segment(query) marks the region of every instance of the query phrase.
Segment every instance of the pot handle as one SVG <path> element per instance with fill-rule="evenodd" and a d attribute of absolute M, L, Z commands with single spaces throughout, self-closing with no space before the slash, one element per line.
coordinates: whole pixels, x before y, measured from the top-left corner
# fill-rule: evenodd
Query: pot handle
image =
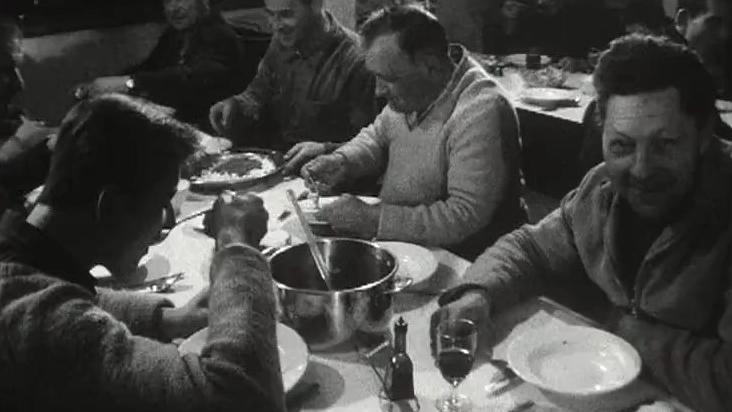
<path fill-rule="evenodd" d="M 394 282 L 393 288 L 384 292 L 386 294 L 392 294 L 400 292 L 412 285 L 414 281 L 412 277 L 408 277 L 396 276 Z"/>

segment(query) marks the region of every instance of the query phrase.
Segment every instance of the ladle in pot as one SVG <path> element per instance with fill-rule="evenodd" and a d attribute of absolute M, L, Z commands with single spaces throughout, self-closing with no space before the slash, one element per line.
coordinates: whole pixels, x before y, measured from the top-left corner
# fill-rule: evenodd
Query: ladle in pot
<path fill-rule="evenodd" d="M 333 290 L 330 277 L 330 274 L 322 254 L 316 243 L 316 239 L 310 228 L 306 218 L 298 203 L 294 192 L 289 188 L 286 193 L 289 200 L 292 204 L 294 208 L 300 224 L 305 234 L 310 251 L 320 275 L 328 290 Z"/>

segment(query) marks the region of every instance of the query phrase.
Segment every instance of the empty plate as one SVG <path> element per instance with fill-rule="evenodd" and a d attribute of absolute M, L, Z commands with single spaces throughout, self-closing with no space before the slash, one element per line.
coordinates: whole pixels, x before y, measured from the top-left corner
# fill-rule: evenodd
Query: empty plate
<path fill-rule="evenodd" d="M 283 379 L 283 383 L 285 391 L 289 391 L 297 384 L 304 374 L 308 365 L 309 352 L 306 344 L 300 335 L 293 329 L 283 324 L 277 323 L 277 337 L 281 370 Z M 181 343 L 178 349 L 181 354 L 189 353 L 200 354 L 200 353 L 208 338 L 208 328 L 204 328 L 195 333 Z"/>
<path fill-rule="evenodd" d="M 556 328 L 539 328 L 526 332 L 510 342 L 507 353 L 507 358 L 510 366 L 523 380 L 541 389 L 557 394 L 579 397 L 605 394 L 625 387 L 636 379 L 641 369 L 641 360 L 637 351 L 626 341 L 612 334 L 595 328 L 575 326 Z"/>

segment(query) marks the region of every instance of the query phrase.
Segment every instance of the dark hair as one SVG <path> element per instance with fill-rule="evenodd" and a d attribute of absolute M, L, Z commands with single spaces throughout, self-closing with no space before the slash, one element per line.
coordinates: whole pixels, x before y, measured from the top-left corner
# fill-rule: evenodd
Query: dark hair
<path fill-rule="evenodd" d="M 671 22 L 666 16 L 662 4 L 656 1 L 642 0 L 631 0 L 622 14 L 625 25 L 638 24 L 648 29 L 654 33 L 659 33 Z"/>
<path fill-rule="evenodd" d="M 182 162 L 194 151 L 196 137 L 194 129 L 172 118 L 169 110 L 140 99 L 118 94 L 107 94 L 80 102 L 69 113 L 61 126 L 52 156 L 50 169 L 39 202 L 61 209 L 79 207 L 94 202 L 102 188 L 114 185 L 124 194 L 136 199 L 151 199 L 168 200 L 169 193 L 157 193 L 155 183 L 160 183 L 167 173 L 177 173 Z"/>
<path fill-rule="evenodd" d="M 631 34 L 612 41 L 609 48 L 601 56 L 594 74 L 594 85 L 598 95 L 598 113 L 601 121 L 604 120 L 608 99 L 613 95 L 630 95 L 663 90 L 670 87 L 677 89 L 680 95 L 681 111 L 694 117 L 697 127 L 701 128 L 708 122 L 715 111 L 715 87 L 713 79 L 702 64 L 697 54 L 685 45 L 677 44 L 666 38 L 654 36 Z"/>
<path fill-rule="evenodd" d="M 447 56 L 448 44 L 445 30 L 435 16 L 420 6 L 415 4 L 398 5 L 380 9 L 374 12 L 361 27 L 361 35 L 364 41 L 364 47 L 368 49 L 377 37 L 397 32 L 399 47 L 412 58 L 419 52 L 427 53 L 439 56 Z"/>

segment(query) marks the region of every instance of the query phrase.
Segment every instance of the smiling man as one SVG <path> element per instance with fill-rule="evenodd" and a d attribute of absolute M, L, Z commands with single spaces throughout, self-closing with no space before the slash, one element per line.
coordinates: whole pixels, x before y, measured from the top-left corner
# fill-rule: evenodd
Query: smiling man
<path fill-rule="evenodd" d="M 516 303 L 561 281 L 571 290 L 588 277 L 607 298 L 607 302 L 593 301 L 608 329 L 629 341 L 639 352 L 647 370 L 669 392 L 698 411 L 732 411 L 732 307 L 729 299 L 732 283 L 732 147 L 713 136 L 715 93 L 714 82 L 695 53 L 686 47 L 661 38 L 634 35 L 615 40 L 601 58 L 593 79 L 598 93 L 598 110 L 603 126 L 603 149 L 605 162 L 590 171 L 577 189 L 566 196 L 559 208 L 536 225 L 524 227 L 500 239 L 469 268 L 461 285 L 441 296 L 442 307 L 433 316 L 434 323 L 445 317 L 469 317 L 489 328 L 487 320 Z"/>
<path fill-rule="evenodd" d="M 373 91 L 373 76 L 365 69 L 363 56 L 360 51 L 358 37 L 339 23 L 323 6 L 323 0 L 264 0 L 274 35 L 255 77 L 244 92 L 215 104 L 210 111 L 210 121 L 214 129 L 239 144 L 262 146 L 286 151 L 297 143 L 301 143 L 292 153 L 291 171 L 303 159 L 331 150 L 337 145 L 331 143 L 345 141 L 370 122 L 376 113 Z"/>

